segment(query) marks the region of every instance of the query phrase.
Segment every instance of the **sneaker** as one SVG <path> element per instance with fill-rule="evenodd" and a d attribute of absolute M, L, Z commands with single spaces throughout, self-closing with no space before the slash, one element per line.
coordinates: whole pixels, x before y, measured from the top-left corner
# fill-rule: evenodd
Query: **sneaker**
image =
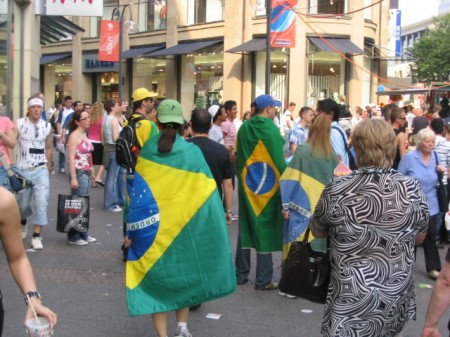
<path fill-rule="evenodd" d="M 43 239 L 40 237 L 33 237 L 31 240 L 31 247 L 35 250 L 41 250 L 43 249 L 43 245 L 42 243 Z"/>
<path fill-rule="evenodd" d="M 178 330 L 178 331 L 175 335 L 175 337 L 192 337 L 192 336 L 189 332 L 187 328 L 181 328 L 181 326 Z"/>
<path fill-rule="evenodd" d="M 278 295 L 286 297 L 290 299 L 294 299 L 298 297 L 297 296 L 288 294 L 280 291 L 279 290 Z"/>
<path fill-rule="evenodd" d="M 98 239 L 91 237 L 93 236 L 86 236 L 88 237 L 84 240 L 87 241 L 89 243 L 96 242 L 97 240 Z"/>
<path fill-rule="evenodd" d="M 232 221 L 237 221 L 238 219 L 238 215 L 237 215 L 233 213 L 232 216 Z"/>
<path fill-rule="evenodd" d="M 84 246 L 88 244 L 88 242 L 82 239 L 78 239 L 76 240 L 68 240 L 67 243 L 71 245 L 73 245 Z"/>
<path fill-rule="evenodd" d="M 22 239 L 25 239 L 27 235 L 27 224 L 23 224 L 25 225 L 21 225 L 21 233 Z"/>
<path fill-rule="evenodd" d="M 121 212 L 122 210 L 122 208 L 118 206 L 113 207 L 115 208 L 110 209 L 106 209 L 106 211 L 111 212 Z"/>
<path fill-rule="evenodd" d="M 431 279 L 436 280 L 439 275 L 439 271 L 435 270 L 433 270 L 429 272 L 428 271 L 427 276 Z"/>
<path fill-rule="evenodd" d="M 261 288 L 254 288 L 257 290 L 276 290 L 278 288 L 278 284 L 274 282 L 271 282 L 265 286 Z"/>
<path fill-rule="evenodd" d="M 65 173 L 65 169 L 63 168 L 62 168 L 58 171 L 61 173 Z"/>

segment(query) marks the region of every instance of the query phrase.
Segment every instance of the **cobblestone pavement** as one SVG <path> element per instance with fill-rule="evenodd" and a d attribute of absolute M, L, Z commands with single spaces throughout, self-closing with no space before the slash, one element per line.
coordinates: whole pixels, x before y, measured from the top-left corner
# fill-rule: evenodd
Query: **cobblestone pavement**
<path fill-rule="evenodd" d="M 39 252 L 28 252 L 44 303 L 53 309 L 59 316 L 59 323 L 55 331 L 55 337 L 132 337 L 157 336 L 149 316 L 130 318 L 127 311 L 124 282 L 124 264 L 121 259 L 121 213 L 110 213 L 102 210 L 103 192 L 102 186 L 91 190 L 91 234 L 99 240 L 84 247 L 66 245 L 66 234 L 56 232 L 56 206 L 58 194 L 65 194 L 69 192 L 68 176 L 58 173 L 52 176 L 49 217 L 49 225 L 43 230 L 44 250 Z M 189 327 L 194 337 L 283 337 L 320 336 L 320 324 L 324 306 L 300 299 L 289 299 L 279 296 L 276 291 L 255 291 L 250 283 L 239 287 L 234 295 L 205 304 L 190 316 Z M 0 260 L 1 281 L 0 281 L 6 313 L 4 333 L 5 337 L 25 336 L 25 330 L 22 325 L 25 306 L 21 295 L 9 273 L 4 255 Z M 403 337 L 419 337 L 431 290 L 417 288 L 418 320 L 407 324 Z M 421 283 L 434 284 L 425 277 L 424 261 L 421 248 L 419 249 L 417 260 L 417 284 Z M 281 259 L 280 254 L 274 254 L 275 270 L 274 280 L 279 281 Z M 230 226 L 230 235 L 234 254 L 237 235 L 237 221 Z M 204 317 L 209 313 L 223 314 L 220 319 L 214 320 Z M 170 324 L 174 333 L 176 325 L 173 314 L 170 314 Z M 440 324 L 444 333 L 448 313 Z M 31 232 L 24 242 L 28 250 Z M 254 281 L 254 269 L 249 278 Z M 302 312 L 303 309 L 311 309 L 311 313 Z M 440 250 L 443 258 L 445 250 Z"/>

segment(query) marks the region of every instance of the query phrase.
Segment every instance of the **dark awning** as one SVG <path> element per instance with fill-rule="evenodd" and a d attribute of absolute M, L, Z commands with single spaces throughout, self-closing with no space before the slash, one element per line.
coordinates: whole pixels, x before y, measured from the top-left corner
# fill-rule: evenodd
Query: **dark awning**
<path fill-rule="evenodd" d="M 44 65 L 60 60 L 70 57 L 71 57 L 71 53 L 65 53 L 61 54 L 58 54 L 44 55 L 40 57 L 40 65 Z"/>
<path fill-rule="evenodd" d="M 190 53 L 206 47 L 208 47 L 218 43 L 222 43 L 222 40 L 213 40 L 209 41 L 204 41 L 188 43 L 183 43 L 167 48 L 145 55 L 147 57 L 152 57 L 172 55 L 181 55 Z"/>
<path fill-rule="evenodd" d="M 338 50 L 343 53 L 354 54 L 364 54 L 364 50 L 361 49 L 353 43 L 353 42 L 346 38 L 332 38 L 326 37 L 325 40 L 329 42 L 332 46 Z M 318 37 L 308 37 L 308 39 L 322 51 L 327 52 L 335 52 L 335 50 L 333 49 L 321 39 Z"/>
<path fill-rule="evenodd" d="M 232 53 L 249 52 L 262 51 L 266 49 L 266 38 L 255 38 L 235 47 L 228 50 L 226 51 Z"/>
<path fill-rule="evenodd" d="M 75 24 L 71 21 L 62 16 L 41 16 L 40 39 L 40 43 L 43 45 L 50 43 L 56 42 L 74 35 L 78 32 L 84 32 L 85 30 L 81 27 Z"/>
<path fill-rule="evenodd" d="M 122 58 L 129 59 L 131 59 L 137 57 L 142 56 L 149 53 L 159 50 L 163 48 L 162 46 L 154 46 L 150 47 L 146 47 L 130 49 L 126 51 L 122 52 Z"/>

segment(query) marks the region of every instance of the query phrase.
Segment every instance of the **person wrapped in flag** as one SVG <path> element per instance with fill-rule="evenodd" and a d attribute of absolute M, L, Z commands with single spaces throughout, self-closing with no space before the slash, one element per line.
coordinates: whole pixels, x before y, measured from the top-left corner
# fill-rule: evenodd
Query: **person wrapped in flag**
<path fill-rule="evenodd" d="M 297 147 L 292 159 L 280 179 L 281 198 L 283 205 L 283 216 L 286 220 L 284 223 L 282 260 L 286 260 L 292 242 L 303 240 L 303 235 L 309 223 L 309 220 L 314 210 L 322 192 L 325 187 L 333 178 L 333 174 L 334 170 L 338 164 L 337 158 L 334 152 L 330 141 L 331 125 L 330 119 L 324 115 L 318 115 L 314 120 L 308 134 L 306 142 Z M 284 283 L 295 282 L 292 275 L 285 275 L 288 273 L 283 273 L 280 285 L 280 294 L 289 298 L 295 298 L 295 296 L 286 293 L 286 289 L 292 289 L 291 284 L 286 288 Z M 310 234 L 311 247 L 315 250 L 326 251 L 326 239 L 316 239 Z"/>
<path fill-rule="evenodd" d="M 292 159 L 280 179 L 281 198 L 283 205 L 288 206 L 288 218 L 284 225 L 283 240 L 283 261 L 287 256 L 291 242 L 303 240 L 303 234 L 308 225 L 310 217 L 325 186 L 332 180 L 334 170 L 338 164 L 337 158 L 332 148 L 330 140 L 331 123 L 328 117 L 324 115 L 318 115 L 314 120 L 308 134 L 306 142 L 297 147 Z M 318 249 L 323 250 L 325 242 L 317 242 L 311 244 Z"/>
<path fill-rule="evenodd" d="M 281 106 L 281 102 L 275 101 L 271 95 L 261 95 L 255 98 L 256 108 L 255 115 L 240 127 L 237 138 L 238 177 L 239 181 L 238 195 L 239 199 L 239 235 L 236 253 L 236 275 L 238 284 L 247 284 L 250 267 L 250 248 L 254 248 L 257 253 L 257 260 L 255 290 L 271 290 L 276 289 L 276 284 L 272 282 L 273 270 L 272 252 L 282 250 L 282 240 L 283 222 L 281 216 L 281 203 L 279 185 L 279 179 L 286 166 L 283 150 L 284 140 L 273 120 L 276 113 L 275 106 Z"/>
<path fill-rule="evenodd" d="M 176 336 L 187 337 L 191 336 L 187 328 L 189 306 L 219 298 L 233 293 L 236 287 L 236 282 L 231 253 L 227 227 L 220 198 L 215 181 L 199 148 L 183 140 L 177 133 L 183 122 L 182 106 L 175 100 L 168 99 L 161 102 L 157 110 L 157 116 L 160 134 L 149 139 L 141 150 L 136 167 L 134 183 L 129 205 L 127 236 L 131 241 L 126 269 L 126 284 L 128 309 L 131 316 L 150 314 L 159 337 L 167 337 L 167 312 L 175 310 L 178 324 Z"/>

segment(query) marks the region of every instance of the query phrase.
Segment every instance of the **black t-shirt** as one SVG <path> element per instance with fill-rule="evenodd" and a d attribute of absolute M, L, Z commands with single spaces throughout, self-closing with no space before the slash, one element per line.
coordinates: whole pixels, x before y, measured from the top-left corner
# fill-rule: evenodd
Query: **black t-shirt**
<path fill-rule="evenodd" d="M 221 144 L 212 140 L 207 137 L 194 137 L 186 141 L 193 143 L 199 147 L 203 154 L 208 165 L 217 184 L 218 189 L 221 196 L 222 196 L 222 184 L 224 179 L 232 179 L 231 168 L 231 164 L 228 152 L 225 147 Z"/>

